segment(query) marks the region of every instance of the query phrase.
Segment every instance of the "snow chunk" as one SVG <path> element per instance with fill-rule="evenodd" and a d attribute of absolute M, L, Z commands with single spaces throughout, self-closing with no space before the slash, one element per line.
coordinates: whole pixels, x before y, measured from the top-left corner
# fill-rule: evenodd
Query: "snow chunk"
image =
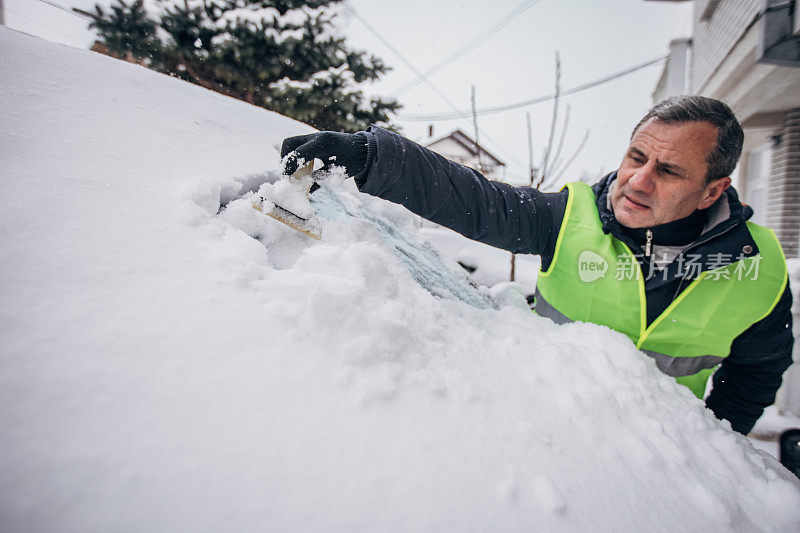
<path fill-rule="evenodd" d="M 277 205 L 287 210 L 304 219 L 310 219 L 314 214 L 314 210 L 312 207 L 306 191 L 302 185 L 293 180 L 284 179 L 272 184 L 265 184 L 259 189 L 258 194 L 270 203 Z"/>

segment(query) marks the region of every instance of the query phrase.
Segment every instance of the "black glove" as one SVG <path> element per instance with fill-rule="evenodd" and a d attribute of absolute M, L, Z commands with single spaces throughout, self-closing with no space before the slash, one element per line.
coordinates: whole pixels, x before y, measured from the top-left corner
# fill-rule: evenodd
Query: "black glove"
<path fill-rule="evenodd" d="M 318 157 L 323 163 L 323 170 L 333 165 L 344 167 L 349 176 L 357 177 L 364 171 L 367 165 L 368 153 L 368 137 L 363 134 L 351 134 L 326 131 L 307 135 L 291 137 L 284 140 L 281 149 L 281 159 L 286 158 L 284 174 L 291 175 L 297 170 L 299 159 L 308 162 Z"/>

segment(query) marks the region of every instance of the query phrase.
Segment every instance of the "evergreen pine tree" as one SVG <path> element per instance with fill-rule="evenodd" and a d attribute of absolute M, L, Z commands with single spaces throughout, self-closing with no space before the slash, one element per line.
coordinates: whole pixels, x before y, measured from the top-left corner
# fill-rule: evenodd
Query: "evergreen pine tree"
<path fill-rule="evenodd" d="M 153 52 L 158 48 L 159 42 L 155 37 L 156 29 L 156 23 L 149 18 L 143 6 L 142 0 L 136 0 L 129 5 L 122 2 L 111 6 L 109 13 L 105 13 L 101 7 L 95 6 L 96 13 L 88 13 L 93 19 L 89 26 L 96 28 L 101 38 L 99 42 L 118 57 L 123 58 L 131 58 L 146 64 Z"/>
<path fill-rule="evenodd" d="M 344 38 L 337 35 L 335 26 L 336 6 L 344 0 L 155 0 L 154 7 L 148 10 L 142 0 L 117 0 L 108 11 L 96 4 L 90 25 L 98 31 L 99 43 L 119 57 L 133 58 L 151 68 L 275 111 L 307 123 L 319 129 L 352 132 L 364 129 L 372 122 L 390 128 L 391 115 L 400 107 L 396 101 L 379 98 L 368 99 L 359 87 L 366 82 L 376 80 L 389 69 L 379 58 L 349 47 Z"/>

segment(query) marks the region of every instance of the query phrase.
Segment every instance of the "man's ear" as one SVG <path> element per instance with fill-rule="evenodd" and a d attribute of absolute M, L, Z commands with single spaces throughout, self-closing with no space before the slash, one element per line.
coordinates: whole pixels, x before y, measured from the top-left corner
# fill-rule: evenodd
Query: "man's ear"
<path fill-rule="evenodd" d="M 707 185 L 702 199 L 697 209 L 705 209 L 713 205 L 722 194 L 731 184 L 731 177 L 725 177 L 715 180 Z"/>

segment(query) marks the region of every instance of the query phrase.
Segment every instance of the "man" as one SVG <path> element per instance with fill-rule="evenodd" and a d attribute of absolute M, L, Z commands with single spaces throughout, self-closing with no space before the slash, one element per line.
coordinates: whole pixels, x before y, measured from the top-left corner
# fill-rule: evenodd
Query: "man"
<path fill-rule="evenodd" d="M 538 254 L 543 259 L 536 293 L 536 311 L 560 323 L 578 320 L 606 325 L 629 336 L 641 351 L 654 358 L 659 368 L 702 398 L 708 377 L 713 373 L 713 387 L 705 405 L 740 433 L 748 433 L 766 406 L 772 404 L 783 373 L 792 362 L 791 303 L 787 271 L 781 248 L 772 231 L 748 222 L 753 210 L 740 203 L 729 179 L 742 151 L 743 131 L 727 105 L 709 98 L 684 96 L 669 99 L 653 107 L 635 128 L 620 167 L 591 187 L 581 183 L 570 184 L 557 194 L 488 181 L 475 170 L 456 164 L 397 135 L 375 127 L 354 135 L 327 132 L 285 139 L 282 150 L 290 174 L 299 160 L 321 159 L 324 163 L 344 166 L 361 191 L 404 205 L 409 210 L 471 238 L 512 252 Z"/>

